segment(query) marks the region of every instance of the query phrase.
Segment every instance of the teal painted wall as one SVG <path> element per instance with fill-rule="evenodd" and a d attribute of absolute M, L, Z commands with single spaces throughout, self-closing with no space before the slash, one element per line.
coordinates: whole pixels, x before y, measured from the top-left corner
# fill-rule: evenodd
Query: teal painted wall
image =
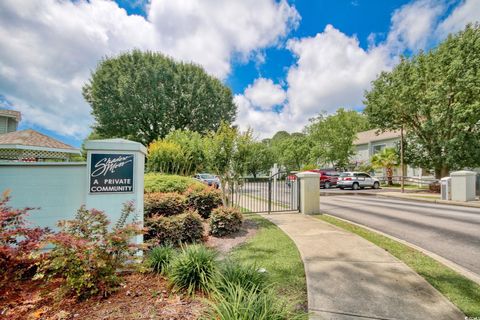
<path fill-rule="evenodd" d="M 58 220 L 72 219 L 76 211 L 81 205 L 85 203 L 86 191 L 86 184 L 87 176 L 85 163 L 50 163 L 18 163 L 16 164 L 0 164 L 0 192 L 10 189 L 11 201 L 10 206 L 16 208 L 31 207 L 40 208 L 31 212 L 28 220 L 35 225 L 54 228 Z"/>

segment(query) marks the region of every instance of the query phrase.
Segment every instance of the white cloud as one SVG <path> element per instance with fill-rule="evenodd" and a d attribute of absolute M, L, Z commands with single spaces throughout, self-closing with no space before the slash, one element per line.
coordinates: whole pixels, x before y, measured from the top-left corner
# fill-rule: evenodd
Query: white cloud
<path fill-rule="evenodd" d="M 454 10 L 445 20 L 441 22 L 438 28 L 437 33 L 438 37 L 444 38 L 450 33 L 459 31 L 463 29 L 467 23 L 474 23 L 480 21 L 480 0 L 466 0 L 456 8 Z"/>
<path fill-rule="evenodd" d="M 382 71 L 391 69 L 398 60 L 398 55 L 407 50 L 415 52 L 421 49 L 425 49 L 443 39 L 450 33 L 463 29 L 468 22 L 480 21 L 480 0 L 465 0 L 447 17 L 442 21 L 441 19 L 447 8 L 447 4 L 441 1 L 427 0 L 418 0 L 402 6 L 392 14 L 391 24 L 386 40 L 380 43 L 375 43 L 375 34 L 369 35 L 369 49 L 363 49 L 355 36 L 348 36 L 329 24 L 324 31 L 313 36 L 290 40 L 286 46 L 296 57 L 296 63 L 289 68 L 287 76 L 287 99 L 280 114 L 270 110 L 264 111 L 256 107 L 247 91 L 235 97 L 239 110 L 237 123 L 248 123 L 265 138 L 279 130 L 298 131 L 308 123 L 308 119 L 323 111 L 331 113 L 340 107 L 354 108 L 362 105 L 364 91 L 368 89 L 372 80 Z"/>
<path fill-rule="evenodd" d="M 251 102 L 251 101 L 242 94 L 234 95 L 234 101 L 237 106 L 237 117 L 235 124 L 239 126 L 241 130 L 245 130 L 251 127 L 254 131 L 254 134 L 259 138 L 267 138 L 272 136 L 276 132 L 282 130 L 286 130 L 291 132 L 296 131 L 300 131 L 305 123 L 304 119 L 294 119 L 293 115 L 290 113 L 288 105 L 284 106 L 283 110 L 279 113 L 272 110 L 267 111 L 256 108 Z"/>
<path fill-rule="evenodd" d="M 385 45 L 389 46 L 389 50 L 393 53 L 401 53 L 406 49 L 417 51 L 426 48 L 437 25 L 440 15 L 445 11 L 446 7 L 443 2 L 432 0 L 418 0 L 405 5 L 394 11 L 391 20 L 391 25 L 387 40 Z"/>
<path fill-rule="evenodd" d="M 261 56 L 261 49 L 278 43 L 279 38 L 286 36 L 290 30 L 298 24 L 299 18 L 297 11 L 284 0 L 277 2 L 273 0 L 248 0 L 231 2 L 210 0 L 152 0 L 147 6 L 147 18 L 128 14 L 113 1 L 93 0 L 65 1 L 5 0 L 0 2 L 0 93 L 13 103 L 15 109 L 22 111 L 26 121 L 60 133 L 79 137 L 88 133 L 91 122 L 90 109 L 81 96 L 81 88 L 100 58 L 136 48 L 161 51 L 176 58 L 201 64 L 209 72 L 221 78 L 228 76 L 232 60 L 239 58 L 245 61 Z"/>
<path fill-rule="evenodd" d="M 271 79 L 261 78 L 257 78 L 252 85 L 249 85 L 245 90 L 245 97 L 250 100 L 253 105 L 262 109 L 263 110 L 271 110 L 271 108 L 284 102 L 286 98 L 286 94 L 282 87 L 278 84 L 274 84 L 274 83 Z"/>
<path fill-rule="evenodd" d="M 323 32 L 313 37 L 289 41 L 288 47 L 297 58 L 297 63 L 289 69 L 287 78 L 288 86 L 288 101 L 294 115 L 301 116 L 307 119 L 322 111 L 332 112 L 339 107 L 355 107 L 361 104 L 364 90 L 368 88 L 370 83 L 380 71 L 390 68 L 391 62 L 389 55 L 383 48 L 377 47 L 365 50 L 360 47 L 358 40 L 354 37 L 349 37 L 329 24 Z"/>

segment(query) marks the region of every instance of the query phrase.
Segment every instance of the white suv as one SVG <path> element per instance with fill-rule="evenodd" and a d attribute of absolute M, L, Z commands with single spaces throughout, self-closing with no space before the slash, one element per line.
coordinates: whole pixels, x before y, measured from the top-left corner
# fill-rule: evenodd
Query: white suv
<path fill-rule="evenodd" d="M 340 174 L 337 182 L 337 186 L 341 189 L 347 188 L 351 188 L 354 190 L 362 189 L 366 187 L 377 189 L 380 187 L 380 183 L 378 179 L 372 177 L 368 174 L 363 172 L 344 172 Z"/>

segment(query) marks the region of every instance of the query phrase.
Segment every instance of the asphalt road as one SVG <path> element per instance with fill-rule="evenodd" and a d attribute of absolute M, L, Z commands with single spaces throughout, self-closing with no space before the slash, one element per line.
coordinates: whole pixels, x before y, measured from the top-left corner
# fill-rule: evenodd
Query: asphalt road
<path fill-rule="evenodd" d="M 445 258 L 475 273 L 480 276 L 480 209 L 438 204 L 433 204 L 404 200 L 390 199 L 364 195 L 334 195 L 330 196 L 321 196 L 320 207 L 323 212 L 364 225 L 409 242 Z"/>

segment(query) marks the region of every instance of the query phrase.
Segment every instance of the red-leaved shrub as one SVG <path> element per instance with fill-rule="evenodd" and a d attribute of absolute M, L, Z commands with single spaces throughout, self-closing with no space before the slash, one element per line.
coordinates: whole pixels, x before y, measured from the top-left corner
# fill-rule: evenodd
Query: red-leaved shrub
<path fill-rule="evenodd" d="M 7 282 L 12 281 L 27 276 L 33 275 L 35 267 L 36 259 L 32 258 L 32 253 L 39 249 L 42 239 L 49 230 L 45 228 L 35 227 L 29 227 L 26 218 L 32 208 L 15 209 L 7 205 L 10 199 L 8 192 L 4 192 L 0 200 L 0 287 Z"/>
<path fill-rule="evenodd" d="M 122 212 L 121 217 L 114 227 L 109 229 L 110 222 L 104 212 L 94 209 L 88 210 L 84 207 L 80 208 L 73 220 L 59 222 L 60 232 L 48 237 L 48 243 L 53 245 L 53 249 L 40 262 L 39 269 L 35 278 L 45 278 L 49 280 L 56 278 L 64 279 L 63 285 L 64 289 L 75 294 L 79 298 L 83 298 L 98 294 L 105 296 L 109 295 L 119 283 L 120 279 L 117 275 L 117 271 L 125 268 L 127 262 L 132 260 L 140 247 L 132 243 L 132 238 L 143 233 L 143 229 L 136 223 L 126 224 L 128 216 L 134 211 L 132 203 L 126 203 Z"/>
<path fill-rule="evenodd" d="M 189 208 L 196 211 L 197 211 L 200 216 L 205 219 L 208 219 L 213 209 L 217 208 L 222 205 L 222 200 L 221 191 L 211 187 L 209 187 L 201 190 L 190 188 L 186 193 Z"/>

